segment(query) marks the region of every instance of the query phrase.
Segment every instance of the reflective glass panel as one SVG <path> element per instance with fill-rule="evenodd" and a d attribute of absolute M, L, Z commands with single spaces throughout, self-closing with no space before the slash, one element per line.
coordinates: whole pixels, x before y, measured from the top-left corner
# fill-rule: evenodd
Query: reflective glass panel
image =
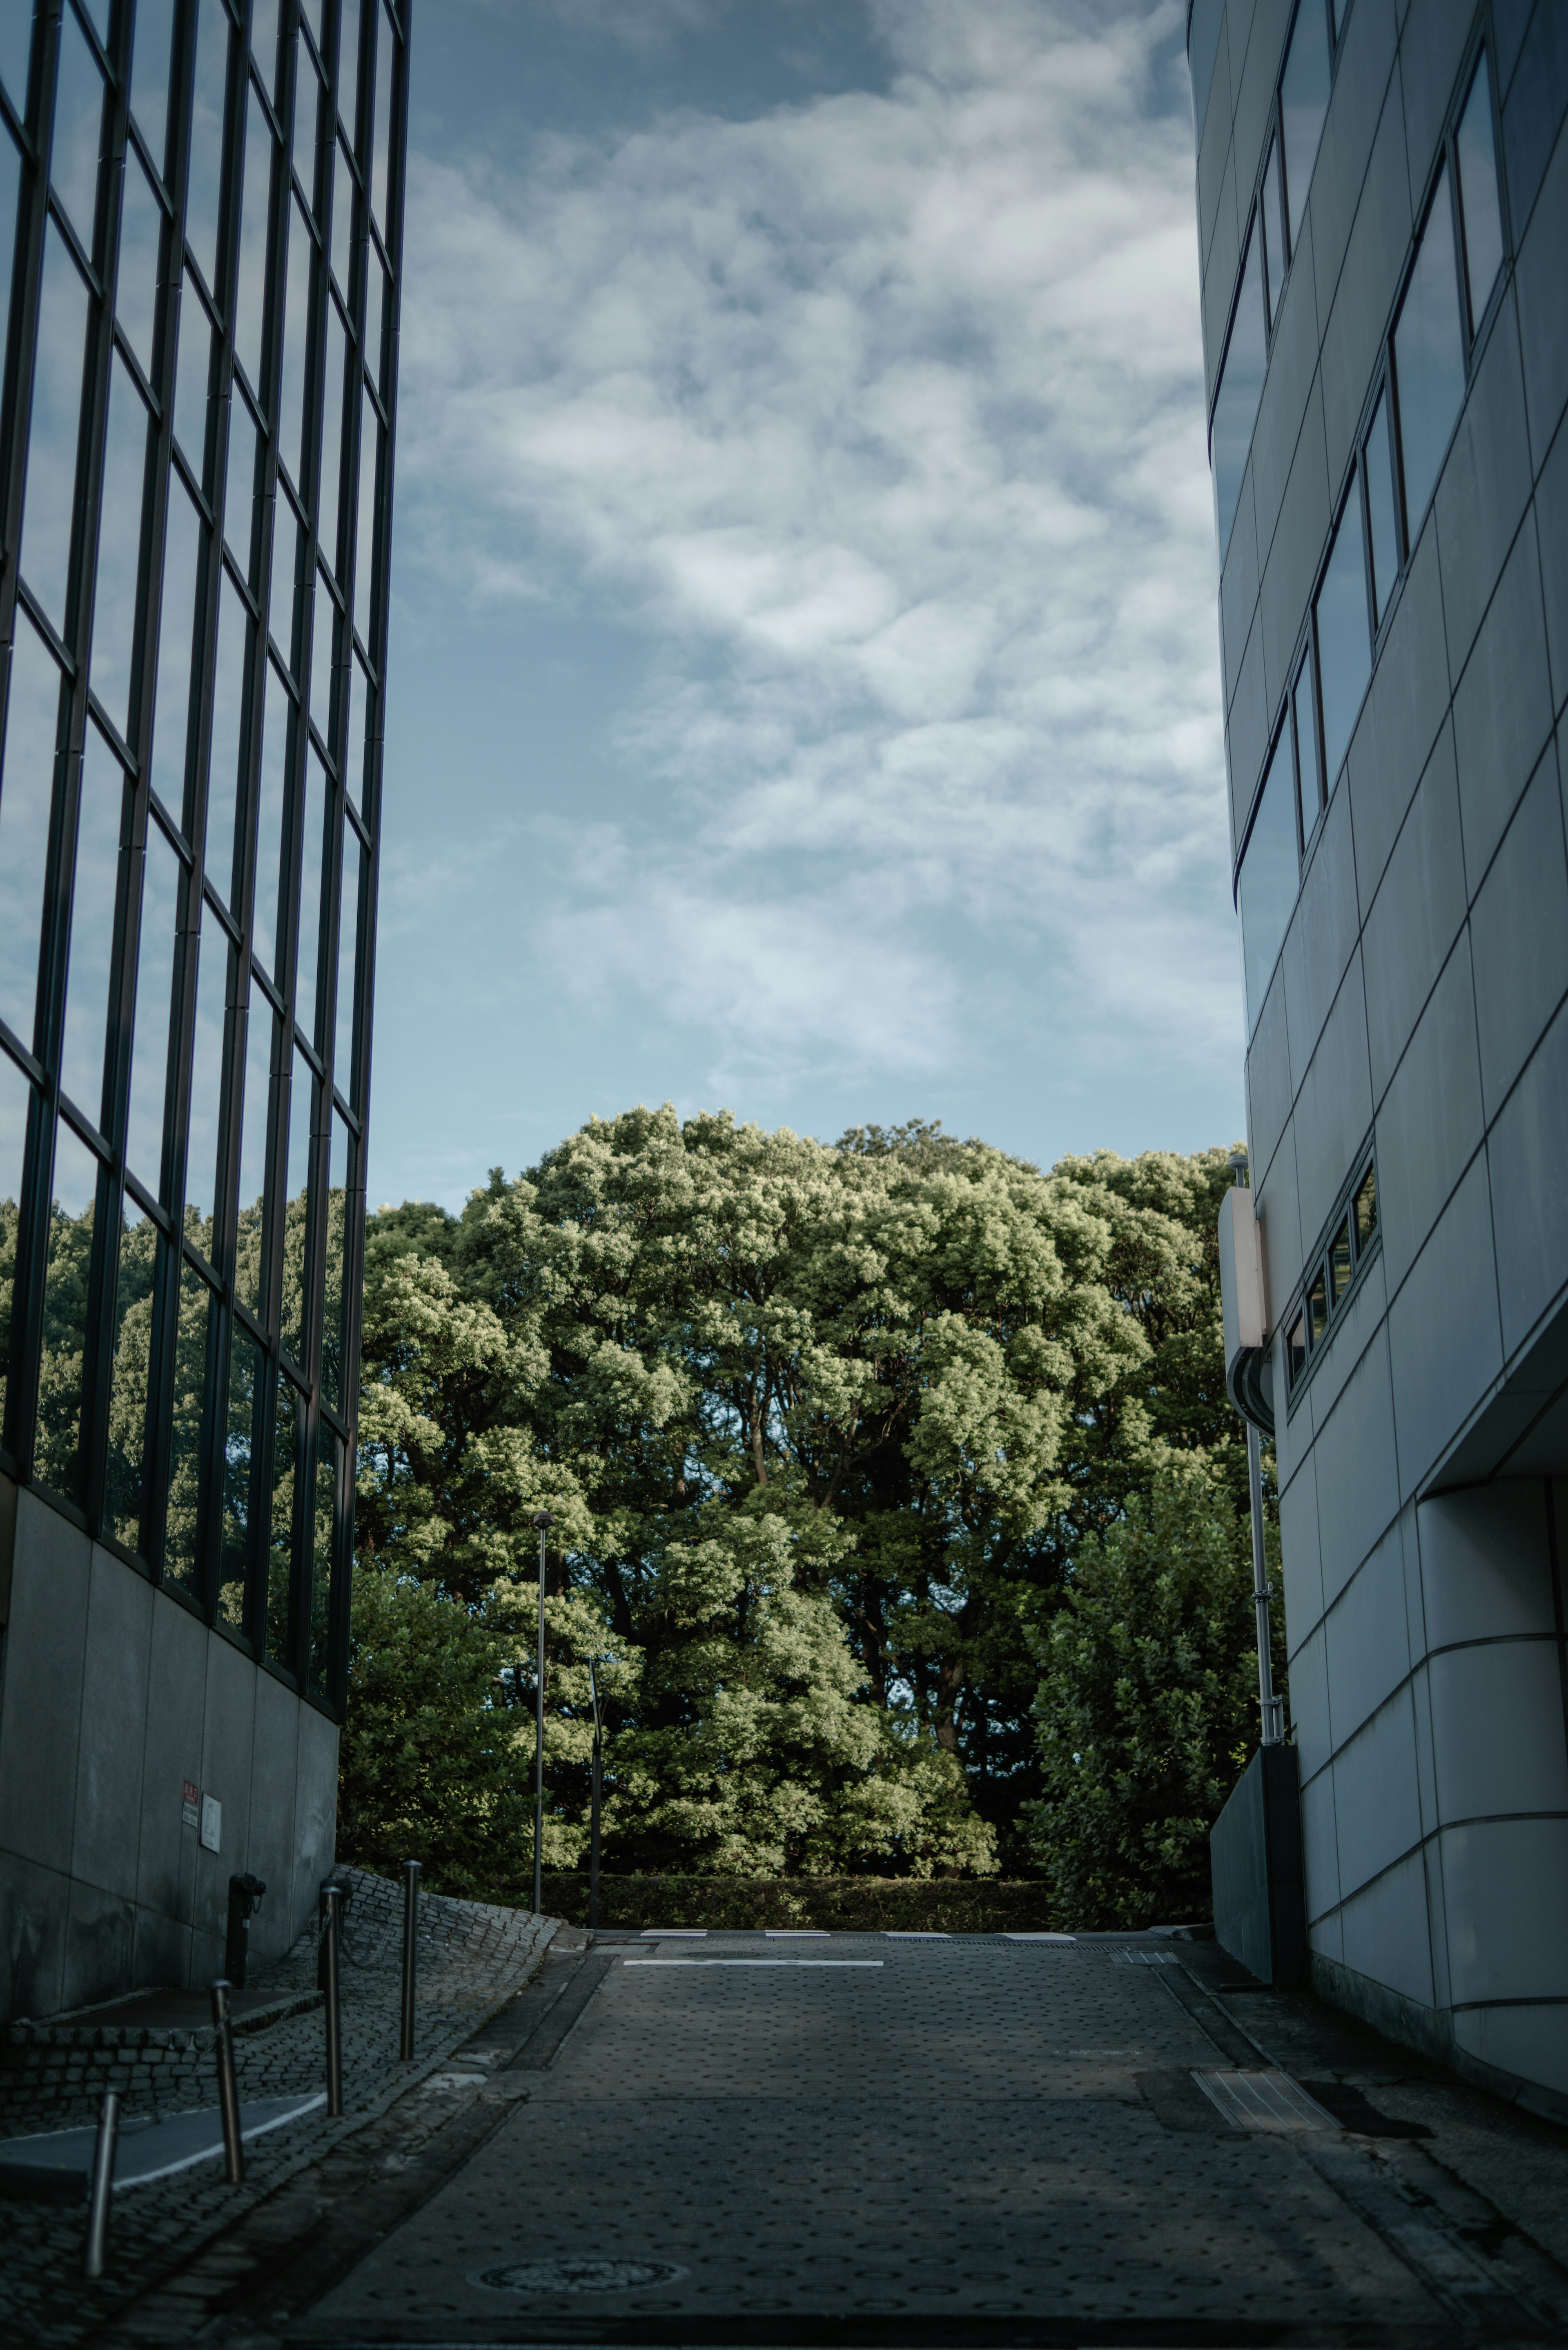
<path fill-rule="evenodd" d="M 255 892 L 252 935 L 252 952 L 278 985 L 282 986 L 282 971 L 277 958 L 278 927 L 286 842 L 285 823 L 286 805 L 285 784 L 291 703 L 284 685 L 269 661 L 267 671 L 259 775 Z"/>
<path fill-rule="evenodd" d="M 194 477 L 205 488 L 213 338 L 210 323 L 194 284 L 187 282 L 181 296 L 173 420 L 174 432 Z"/>
<path fill-rule="evenodd" d="M 308 1685 L 313 1694 L 326 1695 L 329 1683 L 330 1636 L 330 1600 L 335 1546 L 337 1439 L 324 1422 L 319 1429 L 310 1577 Z"/>
<path fill-rule="evenodd" d="M 0 322 L 8 319 L 15 253 L 20 175 L 20 157 L 8 130 L 0 123 Z M 4 340 L 4 325 L 0 323 L 0 342 Z"/>
<path fill-rule="evenodd" d="M 1380 625 L 1399 570 L 1397 524 L 1386 394 L 1377 400 L 1366 446 L 1366 475 L 1370 531 L 1375 625 Z"/>
<path fill-rule="evenodd" d="M 1222 559 L 1228 545 L 1250 446 L 1267 362 L 1259 238 L 1255 220 L 1247 243 L 1236 313 L 1216 396 L 1210 445 L 1219 543 Z"/>
<path fill-rule="evenodd" d="M 1188 57 L 1191 83 L 1195 133 L 1200 139 L 1207 110 L 1224 15 L 1224 0 L 1194 0 L 1188 32 Z M 383 31 L 383 47 L 389 46 L 389 36 Z"/>
<path fill-rule="evenodd" d="M 101 1124 L 109 1004 L 110 970 L 126 791 L 124 772 L 94 724 L 88 722 L 81 772 L 60 1079 L 71 1099 L 97 1125 Z"/>
<path fill-rule="evenodd" d="M 194 1036 L 192 1054 L 184 1224 L 185 1234 L 212 1260 L 214 1245 L 213 1219 L 216 1198 L 230 952 L 226 932 L 210 905 L 202 904 Z"/>
<path fill-rule="evenodd" d="M 302 1414 L 297 1392 L 281 1373 L 276 1379 L 275 1406 L 268 1482 L 269 1494 L 265 1617 L 265 1646 L 267 1657 L 282 1664 L 289 1663 L 289 1605 L 294 1533 L 296 1469 Z"/>
<path fill-rule="evenodd" d="M 253 87 L 248 95 L 239 264 L 235 312 L 235 351 L 251 388 L 260 395 L 268 222 L 274 141 L 261 103 Z"/>
<path fill-rule="evenodd" d="M 102 141 L 104 83 L 98 63 L 68 5 L 61 13 L 55 120 L 50 161 L 50 182 L 87 255 L 93 255 L 98 170 Z"/>
<path fill-rule="evenodd" d="M 0 77 L 19 117 L 25 117 L 26 109 L 26 88 L 34 9 L 30 0 L 7 0 L 0 9 Z"/>
<path fill-rule="evenodd" d="M 323 897 L 322 884 L 325 845 L 330 840 L 332 807 L 325 774 L 313 748 L 307 756 L 305 801 L 295 1003 L 295 1017 L 302 1032 L 314 1043 L 318 1034 L 317 981 Z"/>
<path fill-rule="evenodd" d="M 339 1114 L 334 1110 L 331 1124 L 322 1337 L 321 1374 L 323 1391 L 328 1402 L 340 1409 L 348 1409 L 344 1385 L 347 1305 L 345 1273 L 348 1238 L 348 1132 Z"/>
<path fill-rule="evenodd" d="M 237 388 L 231 396 L 223 515 L 223 536 L 243 576 L 254 582 L 256 571 L 254 553 L 255 510 L 260 502 L 257 493 L 257 432 L 244 398 Z"/>
<path fill-rule="evenodd" d="M 382 384 L 383 326 L 387 288 L 387 273 L 374 247 L 367 244 L 365 255 L 367 278 L 366 308 L 363 346 L 364 363 L 370 379 L 379 390 Z"/>
<path fill-rule="evenodd" d="M 269 629 L 286 670 L 294 674 L 296 656 L 296 606 L 303 583 L 306 558 L 306 540 L 286 501 L 278 500 L 270 586 Z"/>
<path fill-rule="evenodd" d="M 251 1312 L 262 1319 L 264 1216 L 275 1022 L 272 1007 L 260 985 L 253 980 L 246 1040 L 238 1201 L 239 1204 L 236 1292 Z"/>
<path fill-rule="evenodd" d="M 1289 1385 L 1293 1388 L 1306 1364 L 1307 1349 L 1305 1315 L 1298 1315 L 1291 1328 L 1286 1341 L 1287 1372 Z"/>
<path fill-rule="evenodd" d="M 275 91 L 279 57 L 279 0 L 253 0 L 251 25 L 251 41 L 252 54 L 269 95 Z"/>
<path fill-rule="evenodd" d="M 47 227 L 38 318 L 37 348 L 29 432 L 20 568 L 56 629 L 64 635 L 88 315 L 88 289 L 53 220 Z"/>
<path fill-rule="evenodd" d="M 187 741 L 191 711 L 193 642 L 196 625 L 202 533 L 195 509 L 177 474 L 169 480 L 166 533 L 151 781 L 169 813 L 180 820 L 184 812 Z"/>
<path fill-rule="evenodd" d="M 134 149 L 126 149 L 119 249 L 116 283 L 116 315 L 150 383 L 154 373 L 154 338 L 160 247 L 163 214 Z"/>
<path fill-rule="evenodd" d="M 387 203 L 390 133 L 390 100 L 395 56 L 395 36 L 381 6 L 375 9 L 376 20 L 372 145 L 369 189 L 372 212 L 384 241 L 389 232 Z"/>
<path fill-rule="evenodd" d="M 1300 875 L 1292 764 L 1287 733 L 1282 733 L 1270 760 L 1256 816 L 1241 865 L 1239 889 L 1249 1036 L 1256 1025 L 1295 901 Z"/>
<path fill-rule="evenodd" d="M 335 627 L 337 609 L 324 577 L 317 575 L 313 618 L 313 644 L 309 702 L 311 718 L 324 743 L 331 745 L 331 707 Z"/>
<path fill-rule="evenodd" d="M 349 702 L 344 780 L 349 802 L 358 812 L 363 806 L 363 786 L 366 765 L 366 749 L 368 684 L 363 666 L 356 654 L 348 665 Z"/>
<path fill-rule="evenodd" d="M 62 1119 L 56 1133 L 34 1471 L 60 1494 L 78 1499 L 78 1457 L 81 1414 L 92 1239 L 99 1162 Z"/>
<path fill-rule="evenodd" d="M 341 464 L 346 343 L 340 319 L 335 305 L 327 301 L 327 328 L 318 517 L 318 540 L 321 552 L 336 572 L 338 559 L 338 498 Z"/>
<path fill-rule="evenodd" d="M 1347 1220 L 1343 1222 L 1331 1243 L 1328 1262 L 1332 1304 L 1337 1307 L 1349 1288 L 1353 1269 L 1350 1227 Z"/>
<path fill-rule="evenodd" d="M 320 84 L 307 47 L 302 41 L 298 48 L 292 154 L 293 167 L 304 194 L 307 210 L 314 211 L 317 142 L 319 136 L 321 107 Z"/>
<path fill-rule="evenodd" d="M 1414 546 L 1465 391 L 1465 369 L 1446 166 L 1441 173 L 1395 332 L 1395 360 L 1407 531 Z"/>
<path fill-rule="evenodd" d="M 333 1076 L 335 1084 L 346 1099 L 356 1102 L 353 1082 L 353 1055 L 355 988 L 359 941 L 360 843 L 351 824 L 345 824 L 343 833 L 343 865 L 340 909 Z"/>
<path fill-rule="evenodd" d="M 156 821 L 149 821 L 143 861 L 127 1150 L 128 1164 L 151 1193 L 162 1198 L 162 1153 L 174 983 L 181 860 Z"/>
<path fill-rule="evenodd" d="M 231 1327 L 224 1423 L 218 1605 L 219 1618 L 237 1633 L 244 1629 L 245 1582 L 252 1507 L 252 1474 L 256 1425 L 265 1391 L 265 1366 L 257 1347 L 236 1320 Z"/>
<path fill-rule="evenodd" d="M 197 1578 L 202 1423 L 205 1393 L 211 1294 L 202 1277 L 190 1263 L 182 1259 L 165 1537 L 164 1575 L 192 1591 Z"/>
<path fill-rule="evenodd" d="M 1297 750 L 1301 832 L 1303 842 L 1310 834 L 1324 797 L 1319 756 L 1312 655 L 1309 650 L 1299 669 L 1293 696 Z"/>
<path fill-rule="evenodd" d="M 1489 62 L 1483 49 L 1459 127 L 1457 143 L 1469 297 L 1472 333 L 1481 319 L 1503 261 L 1503 243 L 1499 198 Z"/>
<path fill-rule="evenodd" d="M 380 423 L 368 391 L 362 395 L 362 411 L 354 602 L 355 620 L 362 644 L 369 645 L 375 529 L 380 448 Z"/>
<path fill-rule="evenodd" d="M 208 289 L 215 295 L 215 262 L 228 48 L 228 18 L 220 0 L 199 0 L 197 50 L 190 150 L 186 229 L 187 241 Z"/>
<path fill-rule="evenodd" d="M 150 416 L 130 373 L 118 355 L 112 360 L 91 654 L 92 688 L 123 738 L 127 735 Z"/>
<path fill-rule="evenodd" d="M 298 1361 L 305 1361 L 307 1296 L 306 1263 L 314 1081 L 308 1066 L 296 1047 L 293 1055 L 293 1077 L 288 1108 L 281 1329 L 282 1345 Z"/>
<path fill-rule="evenodd" d="M 337 82 L 337 109 L 351 144 L 357 133 L 357 103 L 359 72 L 359 0 L 341 0 Z"/>
<path fill-rule="evenodd" d="M 1371 651 L 1360 503 L 1353 488 L 1340 518 L 1324 577 L 1315 606 L 1325 785 L 1332 794 L 1371 672 Z"/>
<path fill-rule="evenodd" d="M 3 1428 L 9 1380 L 13 1302 L 16 1263 L 22 1177 L 31 1087 L 8 1056 L 0 1051 L 0 1424 Z"/>
<path fill-rule="evenodd" d="M 0 1014 L 26 1047 L 33 1046 L 45 884 L 60 703 L 60 672 L 44 641 L 18 605 L 10 664 L 3 761 L 0 766 Z"/>
<path fill-rule="evenodd" d="M 334 147 L 334 183 L 331 244 L 331 267 L 346 307 L 350 300 L 350 271 L 353 228 L 354 182 L 340 139 Z"/>
<path fill-rule="evenodd" d="M 314 241 L 295 201 L 287 206 L 287 244 L 281 389 L 279 405 L 280 455 L 296 489 L 302 488 L 302 451 L 305 414 L 305 392 L 309 317 L 310 265 Z"/>
<path fill-rule="evenodd" d="M 1320 1266 L 1312 1285 L 1307 1301 L 1307 1314 L 1310 1347 L 1314 1349 L 1321 1341 L 1326 1328 L 1328 1309 L 1325 1270 Z"/>
<path fill-rule="evenodd" d="M 114 1320 L 104 1509 L 106 1530 L 127 1549 L 140 1552 L 145 1491 L 146 1426 L 158 1243 L 157 1228 L 127 1194 L 123 1196 Z"/>
<path fill-rule="evenodd" d="M 223 901 L 233 908 L 241 863 L 236 830 L 239 768 L 242 743 L 248 618 L 240 596 L 225 572 L 221 586 L 204 858 L 207 879 Z"/>
<path fill-rule="evenodd" d="M 1262 180 L 1262 205 L 1264 226 L 1264 253 L 1266 296 L 1269 323 L 1272 328 L 1276 316 L 1287 266 L 1287 246 L 1284 234 L 1278 141 L 1272 140 Z"/>
<path fill-rule="evenodd" d="M 138 0 L 134 18 L 134 42 L 131 74 L 131 109 L 155 163 L 162 170 L 165 160 L 169 88 L 175 0 Z"/>
<path fill-rule="evenodd" d="M 1331 68 L 1327 26 L 1322 0 L 1300 0 L 1281 85 L 1281 110 L 1290 239 L 1293 250 L 1298 234 L 1330 97 Z"/>
<path fill-rule="evenodd" d="M 1375 1168 L 1369 1167 L 1356 1192 L 1354 1206 L 1358 1253 L 1369 1244 L 1377 1226 L 1378 1211 Z"/>

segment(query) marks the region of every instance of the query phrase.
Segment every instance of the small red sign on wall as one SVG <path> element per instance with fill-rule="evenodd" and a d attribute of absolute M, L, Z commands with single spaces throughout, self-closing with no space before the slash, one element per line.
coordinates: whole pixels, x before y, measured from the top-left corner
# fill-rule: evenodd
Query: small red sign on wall
<path fill-rule="evenodd" d="M 199 1790 L 197 1784 L 187 1779 L 182 1782 L 182 1804 L 186 1805 L 195 1805 L 199 1799 Z"/>

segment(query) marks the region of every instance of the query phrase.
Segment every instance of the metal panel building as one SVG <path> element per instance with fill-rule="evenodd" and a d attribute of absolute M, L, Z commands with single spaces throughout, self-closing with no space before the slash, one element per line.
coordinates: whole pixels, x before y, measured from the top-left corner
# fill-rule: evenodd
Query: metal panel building
<path fill-rule="evenodd" d="M 1568 10 L 1539 0 L 1194 0 L 1189 28 L 1234 868 L 1245 964 L 1251 1179 L 1263 1237 L 1294 1735 L 1299 1749 L 1307 1907 L 1314 1977 L 1327 1995 L 1509 2093 L 1568 2113 L 1568 1743 L 1563 1573 L 1568 1471 L 1568 880 L 1561 723 L 1568 695 Z"/>
<path fill-rule="evenodd" d="M 350 1564 L 365 1125 L 369 1083 L 410 0 L 42 0 L 0 4 L 0 263 L 5 338 L 0 413 L 0 2012 L 47 2015 L 137 1983 L 202 1981 L 221 1968 L 228 1877 L 250 1869 L 267 1882 L 254 1939 L 263 1957 L 294 1939 L 332 1861 Z"/>

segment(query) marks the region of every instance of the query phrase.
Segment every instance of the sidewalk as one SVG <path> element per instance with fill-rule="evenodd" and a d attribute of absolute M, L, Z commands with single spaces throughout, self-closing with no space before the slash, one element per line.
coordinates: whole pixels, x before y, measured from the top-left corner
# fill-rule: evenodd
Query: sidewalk
<path fill-rule="evenodd" d="M 247 2145 L 245 2184 L 228 2187 L 219 2161 L 115 2195 L 106 2279 L 92 2286 L 82 2278 L 83 2208 L 0 2200 L 0 2335 L 8 2345 L 69 2345 L 82 2342 L 294 2178 L 319 2164 L 339 2143 L 412 2094 L 425 2133 L 440 2124 L 452 2102 L 437 2085 L 451 2053 L 509 2000 L 537 1966 L 556 1922 L 429 1894 L 421 1898 L 417 2057 L 411 2064 L 399 2061 L 402 1889 L 355 1870 L 337 1872 L 351 1884 L 342 1972 L 345 2115 L 331 2120 L 320 2110 Z M 120 2089 L 122 2128 L 136 2119 L 217 2104 L 212 2031 L 104 2026 L 87 2014 L 78 2023 L 35 2026 L 14 2034 L 0 2061 L 0 2136 L 11 2138 L 95 2121 L 104 2087 Z M 237 2032 L 234 2045 L 242 2101 L 325 2086 L 324 2020 L 317 1987 L 317 1934 L 312 1927 L 276 1966 L 252 1975 L 250 1988 L 275 2002 L 279 2018 L 267 2028 Z"/>

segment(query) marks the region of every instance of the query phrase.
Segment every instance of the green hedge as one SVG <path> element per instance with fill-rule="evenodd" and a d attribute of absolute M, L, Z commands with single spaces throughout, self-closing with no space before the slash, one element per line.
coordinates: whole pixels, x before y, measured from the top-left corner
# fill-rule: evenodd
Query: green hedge
<path fill-rule="evenodd" d="M 810 1927 L 847 1931 L 913 1930 L 984 1933 L 1009 1930 L 1051 1930 L 1054 1922 L 1048 1911 L 1049 1890 L 1044 1882 L 971 1879 L 898 1879 L 868 1877 L 760 1878 L 682 1876 L 601 1876 L 598 1922 L 602 1928 L 701 1927 L 720 1930 L 755 1930 L 769 1927 Z M 545 1874 L 542 1881 L 545 1911 L 582 1927 L 588 1919 L 587 1874 Z M 528 1901 L 532 1891 L 510 1888 L 495 1898 Z"/>

